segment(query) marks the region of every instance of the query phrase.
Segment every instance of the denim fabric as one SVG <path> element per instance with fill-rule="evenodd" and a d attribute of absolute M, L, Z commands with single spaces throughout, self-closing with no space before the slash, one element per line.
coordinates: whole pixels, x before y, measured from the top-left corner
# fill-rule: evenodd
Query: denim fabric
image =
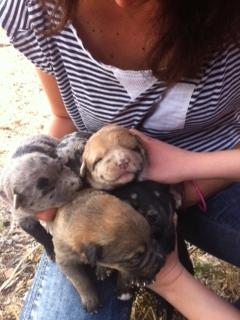
<path fill-rule="evenodd" d="M 179 227 L 183 234 L 184 238 L 193 244 L 207 252 L 219 258 L 239 267 L 240 267 L 240 250 L 239 252 L 240 244 L 240 183 L 236 183 L 207 200 L 207 212 L 203 212 L 196 206 L 192 207 L 179 216 Z"/>
<path fill-rule="evenodd" d="M 44 254 L 39 264 L 33 283 L 32 287 L 26 299 L 25 304 L 20 317 L 20 320 L 98 320 L 110 320 L 114 319 L 123 320 L 129 319 L 131 303 L 130 301 L 121 301 L 117 299 L 115 291 L 116 283 L 114 276 L 103 282 L 99 280 L 96 284 L 99 295 L 101 299 L 102 306 L 99 308 L 99 312 L 95 314 L 86 313 L 81 306 L 79 295 L 71 284 L 59 270 L 56 264 L 51 261 Z"/>
<path fill-rule="evenodd" d="M 125 320 L 129 319 L 130 307 L 130 302 L 124 302 L 117 300 L 114 290 L 115 286 L 114 279 L 110 279 L 104 282 L 98 282 L 97 286 L 102 302 L 102 306 L 98 313 L 93 315 L 87 314 L 81 307 L 78 294 L 69 282 L 65 278 L 58 269 L 56 265 L 43 256 L 40 263 L 31 289 L 27 297 L 20 320 Z M 180 230 L 182 231 L 186 239 L 206 251 L 220 258 L 240 267 L 240 183 L 236 183 L 218 194 L 207 201 L 208 211 L 205 213 L 195 206 L 189 209 L 179 217 Z"/>

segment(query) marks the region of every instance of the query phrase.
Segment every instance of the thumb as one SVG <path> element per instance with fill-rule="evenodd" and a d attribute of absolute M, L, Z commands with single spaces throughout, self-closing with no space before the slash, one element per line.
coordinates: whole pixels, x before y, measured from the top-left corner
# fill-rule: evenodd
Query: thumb
<path fill-rule="evenodd" d="M 150 143 L 153 139 L 150 137 L 135 129 L 131 129 L 133 128 L 129 129 L 130 133 L 134 135 L 135 136 L 136 136 L 142 140 L 142 142 L 146 143 Z"/>

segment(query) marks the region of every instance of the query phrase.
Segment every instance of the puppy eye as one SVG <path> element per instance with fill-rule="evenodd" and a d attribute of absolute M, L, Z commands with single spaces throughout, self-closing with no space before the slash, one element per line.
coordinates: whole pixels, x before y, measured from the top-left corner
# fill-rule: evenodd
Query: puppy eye
<path fill-rule="evenodd" d="M 57 167 L 56 165 L 57 171 L 61 172 L 63 169 L 63 165 L 60 161 L 58 162 L 57 163 Z"/>
<path fill-rule="evenodd" d="M 136 152 L 141 152 L 141 150 L 139 146 L 137 146 L 132 149 L 132 150 Z"/>
<path fill-rule="evenodd" d="M 133 256 L 131 260 L 134 261 L 138 261 L 140 260 L 144 257 L 145 253 L 145 249 L 144 251 L 138 252 L 135 254 Z"/>
<path fill-rule="evenodd" d="M 98 158 L 97 158 L 93 164 L 92 167 L 93 171 L 94 170 L 96 166 L 102 159 L 102 157 Z"/>
<path fill-rule="evenodd" d="M 36 187 L 41 190 L 49 186 L 49 179 L 45 177 L 40 177 L 37 181 Z"/>
<path fill-rule="evenodd" d="M 133 257 L 133 259 L 141 259 L 139 258 L 143 257 L 144 253 L 142 252 L 138 252 L 140 253 L 136 253 Z"/>

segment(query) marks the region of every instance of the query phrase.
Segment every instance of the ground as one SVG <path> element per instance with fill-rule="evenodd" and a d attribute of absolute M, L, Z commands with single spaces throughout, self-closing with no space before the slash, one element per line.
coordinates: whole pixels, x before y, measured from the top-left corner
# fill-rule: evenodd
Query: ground
<path fill-rule="evenodd" d="M 9 153 L 18 143 L 23 138 L 37 133 L 42 132 L 49 119 L 49 113 L 47 105 L 47 101 L 36 78 L 35 70 L 25 58 L 11 47 L 2 30 L 0 30 L 0 112 L 0 135 L 1 139 L 0 152 L 0 171 L 6 161 Z M 41 247 L 27 235 L 18 228 L 10 224 L 11 216 L 9 209 L 0 201 L 0 316 L 0 320 L 17 320 L 24 298 L 25 294 L 31 283 L 35 268 L 41 252 Z M 240 294 L 240 273 L 239 269 L 231 266 L 191 246 L 188 246 L 194 263 L 196 275 L 203 283 L 211 288 L 219 294 L 230 301 L 234 301 Z M 154 320 L 149 308 L 147 311 L 148 315 L 145 319 Z"/>

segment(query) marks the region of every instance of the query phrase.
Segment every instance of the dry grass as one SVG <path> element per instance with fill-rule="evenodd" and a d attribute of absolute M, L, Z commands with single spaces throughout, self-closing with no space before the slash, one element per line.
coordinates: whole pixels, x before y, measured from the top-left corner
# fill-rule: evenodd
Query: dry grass
<path fill-rule="evenodd" d="M 223 298 L 231 302 L 236 301 L 240 296 L 240 272 L 239 268 L 238 268 L 218 259 L 192 246 L 190 249 L 192 260 L 194 264 L 195 276 L 205 285 L 210 288 Z"/>
<path fill-rule="evenodd" d="M 0 169 L 7 159 L 8 152 L 25 136 L 28 136 L 41 131 L 49 116 L 45 98 L 36 80 L 34 69 L 28 62 L 9 45 L 2 31 L 0 30 L 0 104 L 1 115 L 0 120 L 1 145 L 0 148 Z M 10 213 L 3 203 L 0 203 L 0 316 L 0 320 L 17 320 L 23 302 L 24 296 L 31 283 L 35 267 L 40 255 L 41 249 L 30 237 L 17 228 L 12 228 L 9 224 L 9 217 Z M 205 284 L 211 288 L 217 293 L 230 301 L 234 301 L 240 294 L 240 289 L 239 280 L 240 274 L 239 270 L 190 246 L 195 267 L 197 277 Z M 146 310 L 145 319 L 152 320 L 161 320 L 154 317 L 150 306 Z"/>

